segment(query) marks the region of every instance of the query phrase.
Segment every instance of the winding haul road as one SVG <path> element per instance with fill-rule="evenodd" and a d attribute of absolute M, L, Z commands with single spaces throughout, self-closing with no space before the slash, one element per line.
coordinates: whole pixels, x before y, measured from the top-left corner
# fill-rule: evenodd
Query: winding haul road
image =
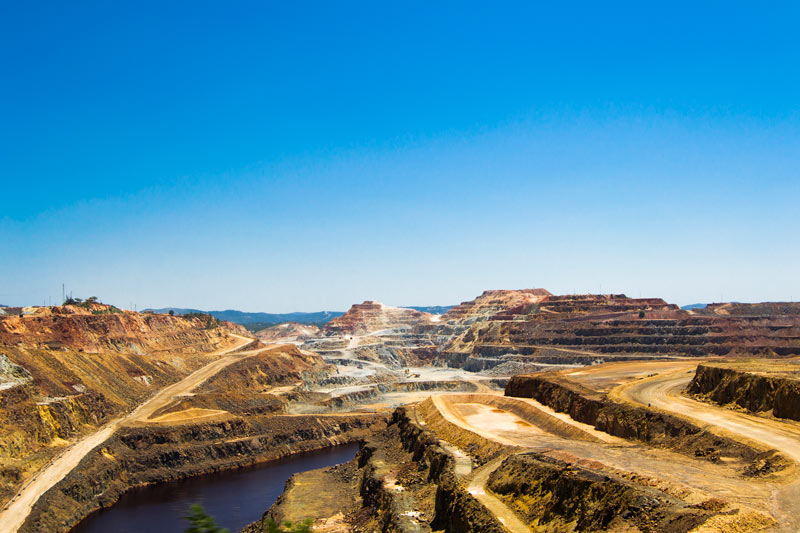
<path fill-rule="evenodd" d="M 795 531 L 800 524 L 797 515 L 800 487 L 796 482 L 767 482 L 742 478 L 736 467 L 702 461 L 667 450 L 658 449 L 612 437 L 593 441 L 550 434 L 531 426 L 537 424 L 535 419 L 512 420 L 518 416 L 502 409 L 476 409 L 468 404 L 456 403 L 448 395 L 433 396 L 434 406 L 448 422 L 500 444 L 517 447 L 509 453 L 541 452 L 569 461 L 588 462 L 589 466 L 601 464 L 621 472 L 633 472 L 653 480 L 662 480 L 679 493 L 688 488 L 693 495 L 692 503 L 714 498 L 738 503 L 746 509 L 762 510 L 772 514 L 779 522 L 780 530 Z M 685 369 L 654 379 L 636 381 L 634 386 L 626 386 L 633 401 L 658 406 L 661 401 L 670 404 L 672 396 L 660 391 L 680 391 L 690 377 Z M 485 489 L 485 482 L 493 469 L 486 464 L 469 484 L 469 491 L 512 531 L 518 531 L 519 524 L 511 520 L 515 513 Z M 764 438 L 763 443 L 771 442 L 787 455 L 800 441 L 786 442 L 781 435 L 779 440 Z M 697 403 L 701 411 L 705 408 L 721 420 L 726 421 L 727 410 L 686 399 L 686 404 Z M 769 420 L 758 419 L 744 428 L 738 428 L 737 437 L 755 438 L 751 431 Z M 563 422 L 570 422 L 589 436 L 598 437 L 595 429 L 570 419 Z M 551 415 L 526 399 L 512 398 L 533 407 L 538 407 L 543 414 Z M 686 412 L 682 404 L 670 408 L 683 416 Z M 706 416 L 708 424 L 719 425 L 716 417 Z M 496 461 L 491 464 L 496 468 L 502 461 Z M 480 402 L 477 393 L 472 401 Z"/>
<path fill-rule="evenodd" d="M 212 353 L 222 357 L 197 370 L 180 381 L 162 389 L 129 414 L 110 421 L 97 431 L 85 437 L 74 444 L 33 477 L 32 481 L 22 488 L 5 509 L 0 514 L 0 533 L 14 533 L 21 527 L 37 500 L 48 490 L 54 486 L 73 470 L 88 453 L 104 442 L 122 425 L 146 420 L 156 411 L 169 404 L 175 396 L 189 392 L 220 371 L 231 364 L 259 353 L 270 347 L 230 354 L 254 340 L 250 338 L 234 334 L 229 334 L 241 341 L 237 345 Z"/>
<path fill-rule="evenodd" d="M 800 424 L 792 421 L 784 421 L 757 416 L 694 400 L 680 394 L 694 374 L 693 366 L 686 370 L 670 372 L 617 387 L 610 392 L 609 397 L 628 402 L 651 406 L 674 413 L 731 434 L 738 440 L 753 441 L 777 450 L 800 464 Z M 773 515 L 779 522 L 778 527 L 779 531 L 800 531 L 800 480 L 796 476 L 784 483 L 775 485 L 771 499 L 773 503 Z"/>
<path fill-rule="evenodd" d="M 715 426 L 738 437 L 758 442 L 770 448 L 774 448 L 794 460 L 800 463 L 800 424 L 793 422 L 776 420 L 727 409 L 695 400 L 680 394 L 693 377 L 695 364 L 683 370 L 675 371 L 636 381 L 632 383 L 620 386 L 611 391 L 609 397 L 643 405 L 648 405 L 692 419 L 703 425 Z"/>

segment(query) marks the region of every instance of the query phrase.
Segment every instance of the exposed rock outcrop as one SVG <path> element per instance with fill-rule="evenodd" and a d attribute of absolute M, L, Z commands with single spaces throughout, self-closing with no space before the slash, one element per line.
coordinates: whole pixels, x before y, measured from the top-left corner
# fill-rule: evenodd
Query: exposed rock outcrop
<path fill-rule="evenodd" d="M 91 303 L 99 309 L 78 307 L 39 308 L 27 315 L 0 317 L 0 427 L 0 503 L 4 502 L 33 474 L 72 440 L 90 432 L 151 396 L 155 390 L 178 380 L 214 359 L 214 352 L 241 342 L 229 334 L 240 329 L 220 323 L 209 324 L 201 319 L 109 311 L 109 307 Z"/>
<path fill-rule="evenodd" d="M 377 531 L 412 532 L 448 531 L 455 533 L 477 532 L 502 533 L 506 530 L 499 521 L 470 494 L 465 485 L 456 474 L 457 461 L 452 450 L 442 443 L 436 435 L 413 420 L 406 408 L 397 408 L 386 430 L 367 438 L 350 466 L 339 468 L 338 472 L 349 472 L 354 491 L 342 491 L 339 509 L 345 515 L 347 528 L 358 533 L 369 533 Z M 286 515 L 288 502 L 307 508 L 314 507 L 298 500 L 299 494 L 291 499 L 283 497 L 265 513 L 265 518 L 280 519 Z M 318 473 L 296 475 L 286 488 L 291 492 L 293 483 L 304 483 L 318 478 Z M 249 533 L 261 532 L 262 520 L 242 530 Z M 308 518 L 321 519 L 328 517 L 312 516 Z"/>
<path fill-rule="evenodd" d="M 463 302 L 448 311 L 441 319 L 445 322 L 458 322 L 469 323 L 481 320 L 485 320 L 495 315 L 517 310 L 531 310 L 544 299 L 552 295 L 549 291 L 539 288 L 533 289 L 509 290 L 487 290 L 474 300 Z"/>
<path fill-rule="evenodd" d="M 477 370 L 490 368 L 514 358 L 532 363 L 575 363 L 582 364 L 644 357 L 730 355 L 786 356 L 800 353 L 800 345 L 796 340 L 800 334 L 800 317 L 789 315 L 724 315 L 697 316 L 656 298 L 633 299 L 622 295 L 544 295 L 535 304 L 525 304 L 472 318 L 470 326 L 459 330 L 452 320 L 446 323 L 453 329 L 451 338 L 442 343 L 438 359 L 443 364 Z M 783 307 L 772 308 L 765 304 L 761 312 L 778 311 Z M 456 307 L 451 313 L 467 312 Z"/>
<path fill-rule="evenodd" d="M 64 348 L 87 353 L 115 352 L 134 354 L 168 351 L 195 353 L 217 345 L 220 337 L 228 333 L 247 334 L 241 326 L 215 321 L 209 322 L 197 317 L 186 317 L 122 311 L 115 313 L 66 313 L 61 311 L 21 317 L 13 316 L 0 319 L 0 345 L 20 345 L 60 349 Z"/>
<path fill-rule="evenodd" d="M 698 365 L 695 376 L 686 389 L 688 393 L 696 397 L 722 405 L 732 404 L 754 412 L 771 413 L 776 417 L 800 420 L 800 365 L 795 361 L 782 362 L 761 360 L 723 363 L 706 363 Z"/>
<path fill-rule="evenodd" d="M 702 524 L 721 510 L 722 505 L 690 505 L 657 489 L 632 483 L 606 471 L 596 471 L 590 467 L 561 461 L 543 454 L 531 453 L 508 457 L 490 476 L 487 486 L 520 515 L 532 529 L 546 531 L 620 531 L 687 532 Z"/>
<path fill-rule="evenodd" d="M 787 466 L 787 461 L 774 450 L 763 452 L 729 438 L 709 432 L 679 417 L 651 409 L 610 401 L 604 394 L 589 390 L 556 374 L 545 374 L 513 376 L 509 381 L 505 392 L 507 396 L 532 398 L 556 411 L 569 414 L 573 419 L 593 426 L 597 429 L 618 437 L 640 441 L 651 445 L 665 447 L 686 455 L 705 458 L 715 462 L 725 458 L 729 461 L 738 461 L 746 475 L 761 475 L 780 470 Z"/>
<path fill-rule="evenodd" d="M 385 306 L 379 302 L 371 301 L 366 301 L 361 304 L 354 304 L 345 314 L 330 321 L 323 328 L 323 334 L 328 335 L 362 335 L 376 331 L 404 326 L 410 328 L 414 326 L 434 323 L 438 320 L 436 316 L 412 309 Z"/>

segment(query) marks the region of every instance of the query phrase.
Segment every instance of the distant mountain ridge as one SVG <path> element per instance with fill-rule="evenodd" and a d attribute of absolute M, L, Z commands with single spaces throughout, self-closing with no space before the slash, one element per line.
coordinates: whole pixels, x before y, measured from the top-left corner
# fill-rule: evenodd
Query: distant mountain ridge
<path fill-rule="evenodd" d="M 206 311 L 188 308 L 176 308 L 169 307 L 157 309 L 146 309 L 145 311 L 157 313 L 167 313 L 171 311 L 178 315 L 194 313 L 203 313 L 208 314 L 220 320 L 227 321 L 246 326 L 257 325 L 265 327 L 286 322 L 295 322 L 305 324 L 314 324 L 325 323 L 344 314 L 344 312 L 329 311 L 311 312 L 278 313 L 244 312 L 236 310 L 218 310 Z"/>
<path fill-rule="evenodd" d="M 451 306 L 401 306 L 406 308 L 413 309 L 419 311 L 436 315 L 440 315 L 444 314 L 455 306 L 449 305 Z"/>
<path fill-rule="evenodd" d="M 712 304 L 704 303 L 694 303 L 696 304 L 691 304 L 683 306 L 681 306 L 681 309 L 684 310 L 705 309 L 710 305 Z M 726 303 L 739 304 L 742 302 L 738 302 L 734 301 L 735 302 L 724 302 Z M 769 302 L 763 302 L 766 303 L 771 303 Z"/>
<path fill-rule="evenodd" d="M 345 312 L 333 311 L 305 312 L 279 313 L 247 312 L 235 310 L 217 310 L 207 311 L 190 308 L 181 308 L 167 307 L 156 309 L 145 309 L 144 312 L 165 313 L 172 311 L 177 315 L 181 315 L 193 313 L 201 313 L 208 314 L 217 319 L 230 322 L 244 326 L 251 331 L 255 331 L 279 324 L 290 322 L 312 325 L 321 327 L 334 318 L 342 316 Z M 409 306 L 410 309 L 438 315 L 445 313 L 454 306 Z"/>
<path fill-rule="evenodd" d="M 681 306 L 681 309 L 686 311 L 696 309 L 705 309 L 708 305 L 709 304 L 701 303 L 694 303 L 696 304 L 691 304 L 683 306 Z"/>

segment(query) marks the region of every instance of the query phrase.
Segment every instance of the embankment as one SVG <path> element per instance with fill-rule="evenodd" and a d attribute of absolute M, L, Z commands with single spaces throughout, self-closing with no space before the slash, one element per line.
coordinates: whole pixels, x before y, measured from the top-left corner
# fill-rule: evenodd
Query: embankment
<path fill-rule="evenodd" d="M 710 500 L 699 505 L 690 505 L 658 489 L 634 483 L 608 472 L 562 461 L 540 453 L 530 453 L 507 457 L 489 477 L 487 487 L 520 516 L 533 529 L 539 531 L 654 531 L 665 533 L 682 533 L 692 530 L 718 514 L 731 514 L 723 510 L 726 505 L 720 501 Z M 773 524 L 766 516 L 747 516 L 747 524 L 763 526 Z"/>
<path fill-rule="evenodd" d="M 232 330 L 224 325 L 208 325 L 198 319 L 120 312 L 111 314 L 85 314 L 8 317 L 0 318 L 0 428 L 0 505 L 4 504 L 44 465 L 61 451 L 67 444 L 95 431 L 110 420 L 133 409 L 160 389 L 175 382 L 218 358 L 220 350 L 233 348 L 243 343 L 243 339 L 231 336 Z"/>
<path fill-rule="evenodd" d="M 475 532 L 502 533 L 506 531 L 493 515 L 467 490 L 464 478 L 463 463 L 470 459 L 460 455 L 431 429 L 431 420 L 426 419 L 424 426 L 410 408 L 400 407 L 394 413 L 386 430 L 373 434 L 362 443 L 358 456 L 349 464 L 330 470 L 328 479 L 339 478 L 336 496 L 328 493 L 323 497 L 339 499 L 326 503 L 327 515 L 336 510 L 345 516 L 346 526 L 357 532 L 387 531 L 402 532 L 426 532 L 441 530 L 456 533 Z M 244 532 L 261 532 L 264 521 L 268 518 L 279 520 L 288 516 L 296 516 L 298 508 L 304 510 L 302 515 L 324 523 L 336 519 L 332 516 L 316 516 L 311 510 L 320 508 L 317 502 L 320 494 L 297 488 L 324 479 L 325 473 L 314 471 L 295 475 L 288 483 L 284 495 L 265 514 L 262 520 L 251 525 Z M 347 476 L 345 483 L 340 480 L 345 472 Z"/>
<path fill-rule="evenodd" d="M 772 413 L 775 417 L 800 420 L 800 381 L 796 377 L 792 377 L 749 371 L 746 366 L 749 363 L 741 363 L 734 366 L 722 364 L 711 364 L 705 363 L 698 366 L 694 377 L 685 391 L 699 399 L 725 405 L 733 404 L 753 412 L 762 413 Z"/>
<path fill-rule="evenodd" d="M 774 450 L 767 451 L 759 450 L 729 438 L 715 434 L 679 417 L 651 409 L 611 401 L 603 394 L 588 389 L 557 374 L 518 375 L 510 379 L 505 392 L 506 396 L 532 398 L 556 411 L 569 414 L 574 420 L 592 425 L 596 429 L 618 437 L 639 441 L 654 446 L 668 448 L 683 454 L 706 458 L 714 462 L 721 461 L 722 457 L 739 462 L 746 475 L 761 475 L 785 468 L 786 461 Z"/>
<path fill-rule="evenodd" d="M 382 383 L 369 386 L 362 389 L 341 394 L 318 402 L 322 406 L 332 409 L 349 408 L 362 403 L 377 402 L 384 394 L 421 391 L 474 392 L 479 388 L 472 382 L 461 380 L 444 380 L 442 381 L 410 381 L 395 383 Z"/>
<path fill-rule="evenodd" d="M 440 441 L 437 434 L 413 421 L 405 407 L 394 411 L 389 433 L 370 439 L 364 444 L 357 459 L 362 472 L 360 491 L 364 505 L 376 508 L 378 529 L 386 531 L 422 531 L 443 530 L 454 532 L 482 531 L 496 533 L 505 531 L 501 524 L 469 492 L 456 474 L 457 460 L 452 450 Z M 434 486 L 436 492 L 432 495 L 430 490 Z"/>

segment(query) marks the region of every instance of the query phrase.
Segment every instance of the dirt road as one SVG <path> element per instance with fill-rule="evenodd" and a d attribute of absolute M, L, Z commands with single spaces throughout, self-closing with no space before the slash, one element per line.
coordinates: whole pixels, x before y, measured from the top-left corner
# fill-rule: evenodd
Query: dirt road
<path fill-rule="evenodd" d="M 796 461 L 800 462 L 800 423 L 770 419 L 727 409 L 714 405 L 694 400 L 680 394 L 693 377 L 695 364 L 680 370 L 667 373 L 623 385 L 612 390 L 609 396 L 621 400 L 651 406 L 678 414 L 695 420 L 702 426 L 707 424 L 718 427 L 739 437 L 756 441 L 770 448 L 775 448 Z"/>
<path fill-rule="evenodd" d="M 491 473 L 498 468 L 506 456 L 502 456 L 484 465 L 475 472 L 475 476 L 471 481 L 468 487 L 468 492 L 472 495 L 492 513 L 503 525 L 507 529 L 512 533 L 527 533 L 531 531 L 512 509 L 511 509 L 501 500 L 485 490 L 486 484 Z"/>
<path fill-rule="evenodd" d="M 722 464 L 713 464 L 665 450 L 657 449 L 619 439 L 602 443 L 563 438 L 543 432 L 541 428 L 531 427 L 534 420 L 520 418 L 515 414 L 499 409 L 477 409 L 471 404 L 459 405 L 446 395 L 432 397 L 434 405 L 448 421 L 483 437 L 505 445 L 517 446 L 520 451 L 537 451 L 568 461 L 596 468 L 602 464 L 613 471 L 632 472 L 655 481 L 658 487 L 673 494 L 679 494 L 690 503 L 699 503 L 714 497 L 739 504 L 747 508 L 769 513 L 785 523 L 797 524 L 787 498 L 775 498 L 778 487 L 770 483 L 743 479 L 736 469 Z M 469 490 L 478 488 L 473 480 Z M 474 403 L 479 395 L 472 395 Z"/>
<path fill-rule="evenodd" d="M 48 490 L 61 480 L 92 450 L 108 439 L 120 425 L 132 422 L 145 420 L 157 410 L 167 405 L 175 395 L 189 392 L 206 380 L 230 364 L 260 352 L 267 348 L 232 354 L 222 357 L 197 370 L 182 380 L 161 390 L 128 415 L 113 420 L 94 433 L 90 434 L 71 446 L 34 477 L 30 483 L 23 488 L 0 515 L 0 533 L 15 533 L 24 522 L 36 501 Z M 241 340 L 235 346 L 216 352 L 215 355 L 226 355 L 250 343 L 254 339 L 232 334 L 230 335 Z"/>

